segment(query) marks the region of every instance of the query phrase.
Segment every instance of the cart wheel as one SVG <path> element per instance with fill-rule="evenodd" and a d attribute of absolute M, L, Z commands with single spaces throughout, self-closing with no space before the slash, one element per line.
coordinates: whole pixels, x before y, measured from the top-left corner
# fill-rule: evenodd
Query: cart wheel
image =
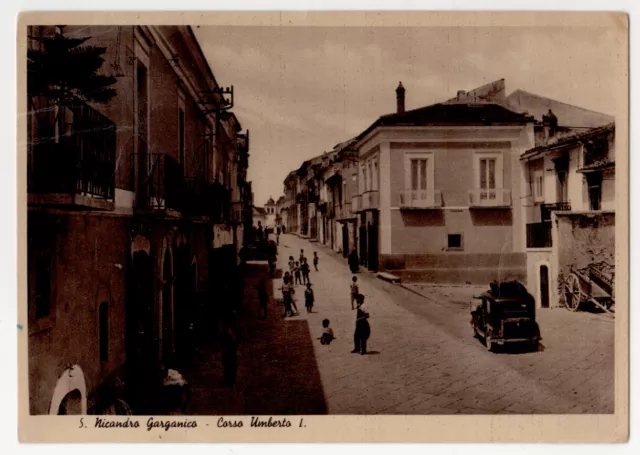
<path fill-rule="evenodd" d="M 566 305 L 568 310 L 573 312 L 577 310 L 583 298 L 582 290 L 579 278 L 574 274 L 570 274 L 567 278 L 565 283 Z"/>

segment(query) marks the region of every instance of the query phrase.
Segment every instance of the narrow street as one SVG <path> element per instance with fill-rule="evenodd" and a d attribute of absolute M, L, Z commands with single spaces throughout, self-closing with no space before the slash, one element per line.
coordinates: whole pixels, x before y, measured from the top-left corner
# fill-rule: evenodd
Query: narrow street
<path fill-rule="evenodd" d="M 314 313 L 305 314 L 302 286 L 297 286 L 296 298 L 300 315 L 281 320 L 282 307 L 271 306 L 268 321 L 256 319 L 257 301 L 253 287 L 259 276 L 267 277 L 265 266 L 254 265 L 245 294 L 244 340 L 240 346 L 238 384 L 232 391 L 219 385 L 222 374 L 217 348 L 212 346 L 201 351 L 197 366 L 188 376 L 194 392 L 188 414 L 382 414 L 607 413 L 613 411 L 614 320 L 600 314 L 572 313 L 562 309 L 537 311 L 543 338 L 540 352 L 488 352 L 480 340 L 473 337 L 469 322 L 469 300 L 484 289 L 469 287 L 411 287 L 426 295 L 422 296 L 403 287 L 385 282 L 365 270 L 358 274 L 360 290 L 366 297 L 372 330 L 367 356 L 352 354 L 355 313 L 351 310 L 349 298 L 350 272 L 343 258 L 325 247 L 291 235 L 280 238 L 278 269 L 285 269 L 289 255 L 297 258 L 302 248 L 309 259 L 316 250 L 320 259 L 318 272 L 312 271 L 311 278 L 316 298 Z M 323 318 L 328 318 L 337 338 L 329 347 L 319 343 Z M 280 298 L 278 278 L 269 287 L 274 296 Z"/>

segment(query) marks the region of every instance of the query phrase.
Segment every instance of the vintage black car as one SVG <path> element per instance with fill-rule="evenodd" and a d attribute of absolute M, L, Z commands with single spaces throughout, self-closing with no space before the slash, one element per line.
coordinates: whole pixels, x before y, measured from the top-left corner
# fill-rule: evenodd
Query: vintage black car
<path fill-rule="evenodd" d="M 504 345 L 508 343 L 520 343 L 529 345 L 532 349 L 537 350 L 541 339 L 539 327 L 535 315 L 535 300 L 522 284 L 518 282 L 508 282 L 506 283 L 491 283 L 491 289 L 477 297 L 471 305 L 471 322 L 474 337 L 483 339 L 488 350 L 493 351 L 497 345 Z"/>

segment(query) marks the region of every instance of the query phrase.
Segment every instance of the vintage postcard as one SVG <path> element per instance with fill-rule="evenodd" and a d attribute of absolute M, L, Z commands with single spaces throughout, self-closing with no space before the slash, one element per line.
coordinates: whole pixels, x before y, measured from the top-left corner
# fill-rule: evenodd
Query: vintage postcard
<path fill-rule="evenodd" d="M 20 299 L 19 303 L 19 432 L 21 441 L 288 442 L 622 442 L 628 439 L 628 221 L 628 17 L 621 13 L 433 13 L 413 12 L 215 13 L 30 13 L 21 15 L 18 26 Z"/>

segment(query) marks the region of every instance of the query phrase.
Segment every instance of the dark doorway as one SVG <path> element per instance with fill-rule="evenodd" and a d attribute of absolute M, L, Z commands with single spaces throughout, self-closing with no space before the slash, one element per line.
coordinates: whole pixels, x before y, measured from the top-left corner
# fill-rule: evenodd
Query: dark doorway
<path fill-rule="evenodd" d="M 155 358 L 154 335 L 154 314 L 153 267 L 152 260 L 145 251 L 136 251 L 133 256 L 132 266 L 129 275 L 129 284 L 127 300 L 126 323 L 126 336 L 127 358 L 134 365 L 140 365 L 143 360 Z"/>
<path fill-rule="evenodd" d="M 58 415 L 82 415 L 82 397 L 80 392 L 77 388 L 67 394 L 63 399 L 59 406 L 58 411 Z"/>
<path fill-rule="evenodd" d="M 364 224 L 359 227 L 359 246 L 360 246 L 359 250 L 360 262 L 362 266 L 367 266 L 367 229 Z"/>
<path fill-rule="evenodd" d="M 378 267 L 378 226 L 376 222 L 368 224 L 368 230 L 367 234 L 368 242 L 367 254 L 368 262 L 368 269 L 371 271 L 377 271 Z"/>
<path fill-rule="evenodd" d="M 349 252 L 349 232 L 347 223 L 343 223 L 342 226 L 342 243 L 343 257 L 347 259 Z"/>
<path fill-rule="evenodd" d="M 162 337 L 163 361 L 166 362 L 170 358 L 172 351 L 172 283 L 172 263 L 171 256 L 168 246 L 165 252 L 163 262 L 163 273 L 162 278 L 163 282 L 162 291 Z"/>
<path fill-rule="evenodd" d="M 542 308 L 549 308 L 549 277 L 548 268 L 545 264 L 540 267 L 540 299 Z"/>

